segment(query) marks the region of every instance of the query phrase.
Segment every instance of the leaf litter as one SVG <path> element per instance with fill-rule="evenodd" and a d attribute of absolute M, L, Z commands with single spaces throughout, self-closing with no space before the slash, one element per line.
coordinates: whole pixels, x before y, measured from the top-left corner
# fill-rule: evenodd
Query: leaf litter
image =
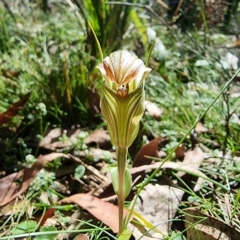
<path fill-rule="evenodd" d="M 54 151 L 71 146 L 76 142 L 78 138 L 80 133 L 84 132 L 85 131 L 77 126 L 71 126 L 73 127 L 69 129 L 57 128 L 48 131 L 48 132 L 44 138 L 43 138 L 39 144 L 40 147 Z M 102 129 L 98 129 L 94 131 L 89 133 L 87 137 L 84 139 L 84 143 L 88 146 L 97 146 L 98 151 L 99 150 L 105 149 L 109 149 L 111 145 L 111 141 L 109 135 L 108 135 L 106 130 Z M 61 142 L 60 137 L 64 135 L 66 136 L 66 140 Z"/>
<path fill-rule="evenodd" d="M 173 187 L 169 185 L 164 185 L 164 183 L 158 182 L 156 185 L 148 184 L 141 193 L 133 210 L 141 214 L 141 216 L 148 220 L 158 230 L 167 237 L 171 229 L 172 220 L 177 212 L 178 208 L 183 196 L 184 191 L 179 188 Z M 171 168 L 175 170 L 179 170 L 177 174 L 179 177 L 183 177 L 186 173 L 185 172 L 192 173 L 193 171 L 199 175 L 203 175 L 198 169 L 204 159 L 204 155 L 201 149 L 197 147 L 193 150 L 186 153 L 183 162 L 167 162 L 161 165 L 161 163 L 153 164 L 154 165 L 163 168 Z M 158 239 L 163 239 L 155 229 L 151 229 L 147 232 L 152 237 Z M 139 232 L 137 229 L 133 229 L 133 234 L 136 238 L 139 236 Z M 138 168 L 144 168 L 144 165 Z M 181 169 L 186 171 L 182 173 Z M 189 177 L 190 174 L 186 175 Z"/>
<path fill-rule="evenodd" d="M 185 217 L 186 220 L 185 223 L 187 231 L 187 239 L 198 239 L 196 238 L 207 240 L 235 240 L 239 239 L 239 231 L 238 231 L 233 227 L 206 213 L 203 213 L 200 209 L 196 207 L 192 207 L 184 210 L 186 212 Z"/>
<path fill-rule="evenodd" d="M 140 197 L 143 201 L 138 200 L 134 210 L 154 226 L 157 225 L 157 230 L 167 235 L 171 227 L 171 221 L 176 213 L 184 191 L 168 185 L 162 185 L 159 182 L 158 184 L 146 186 Z M 167 162 L 163 164 L 160 162 L 154 162 L 148 157 L 158 157 L 158 153 L 159 147 L 164 146 L 168 140 L 162 137 L 158 137 L 142 147 L 133 161 L 133 167 L 130 171 L 134 178 L 139 174 L 144 177 L 146 173 L 160 167 L 162 164 L 161 169 L 166 169 L 170 168 L 179 171 L 179 177 L 183 177 L 186 172 L 206 177 L 198 168 L 203 160 L 203 155 L 201 155 L 201 150 L 197 148 L 192 151 L 185 153 L 185 157 L 183 162 Z M 95 181 L 99 182 L 98 188 L 104 186 L 111 186 L 111 181 L 107 178 L 97 169 L 92 166 L 87 164 L 79 158 L 71 154 L 54 153 L 38 157 L 38 163 L 35 163 L 29 170 L 27 169 L 1 179 L 0 186 L 6 193 L 6 197 L 1 200 L 1 206 L 9 202 L 13 199 L 22 194 L 28 187 L 36 175 L 45 165 L 47 161 L 51 161 L 58 157 L 63 156 L 76 162 L 81 165 L 85 166 L 91 176 L 95 176 Z M 113 232 L 118 232 L 118 209 L 116 205 L 112 203 L 104 201 L 97 197 L 90 194 L 96 194 L 95 190 L 91 191 L 87 194 L 82 193 L 73 195 L 60 201 L 60 203 L 64 203 L 73 202 L 85 209 L 96 218 L 111 228 Z M 93 143 L 97 144 L 102 141 L 101 146 L 104 146 L 104 142 L 109 141 L 108 136 L 102 138 L 97 136 L 103 134 L 102 130 L 94 133 L 85 143 L 89 144 Z M 43 140 L 41 146 L 46 147 L 51 144 L 52 140 L 58 138 L 61 134 L 61 129 L 55 129 Z M 154 237 L 159 236 L 159 232 L 151 230 L 145 239 L 154 239 Z M 52 217 L 52 211 L 50 208 L 51 214 L 44 216 L 44 220 L 41 225 L 49 218 Z M 138 229 L 134 227 L 133 234 L 136 238 Z M 19 186 L 14 183 L 22 178 L 22 182 Z M 9 178 L 8 185 L 5 181 Z M 107 188 L 103 188 L 103 195 L 106 189 Z M 128 210 L 124 213 L 128 215 Z"/>
<path fill-rule="evenodd" d="M 116 205 L 112 203 L 104 201 L 99 198 L 104 198 L 104 194 L 108 193 L 109 199 L 115 195 L 112 188 L 110 180 L 102 174 L 99 170 L 72 154 L 52 153 L 38 158 L 38 162 L 34 164 L 30 169 L 23 170 L 0 179 L 0 189 L 3 193 L 0 198 L 0 206 L 4 206 L 25 192 L 36 175 L 41 169 L 45 167 L 46 162 L 51 161 L 60 156 L 70 159 L 86 168 L 91 179 L 97 184 L 92 186 L 88 194 L 81 193 L 73 195 L 60 201 L 62 203 L 73 202 L 85 209 L 96 218 L 111 228 L 113 232 L 118 232 L 118 209 Z M 142 239 L 162 239 L 161 231 L 166 237 L 171 229 L 172 220 L 178 209 L 179 203 L 181 202 L 184 192 L 173 184 L 164 185 L 165 183 L 158 182 L 156 185 L 151 184 L 147 185 L 141 193 L 134 210 L 136 214 L 140 214 L 141 218 L 145 219 L 145 223 L 149 223 L 150 228 L 141 228 L 128 224 L 136 239 L 142 237 Z M 203 161 L 204 157 L 202 150 L 198 147 L 186 152 L 186 148 L 183 146 L 177 149 L 176 155 L 178 159 L 183 159 L 183 162 L 167 162 L 162 164 L 160 157 L 157 163 L 156 158 L 159 157 L 159 150 L 168 143 L 169 139 L 161 137 L 157 137 L 141 148 L 134 159 L 131 173 L 136 184 L 142 181 L 146 174 L 158 168 L 162 170 L 165 169 L 171 169 L 178 171 L 177 176 L 181 178 L 192 187 L 195 191 L 199 190 L 207 177 L 198 169 Z M 82 130 L 79 128 L 73 128 L 65 132 L 68 138 L 67 142 L 58 141 L 64 132 L 63 128 L 57 128 L 49 131 L 45 138 L 40 142 L 39 147 L 54 151 L 62 151 L 65 147 L 72 146 Z M 84 141 L 92 155 L 97 159 L 104 159 L 105 154 L 103 149 L 109 149 L 110 143 L 110 138 L 106 131 L 101 128 L 90 133 Z M 44 221 L 41 222 L 41 226 L 50 218 L 52 218 L 55 211 L 49 209 L 43 217 Z M 206 132 L 207 130 L 200 124 L 195 128 L 198 133 Z M 114 152 L 110 153 L 113 159 L 116 156 Z M 102 189 L 102 194 L 99 195 L 97 189 Z M 81 152 L 81 157 L 86 157 L 85 153 Z M 142 234 L 147 231 L 147 236 L 142 236 Z M 128 215 L 128 209 L 124 214 Z M 134 196 L 134 189 L 131 194 Z M 74 170 L 70 168 L 70 173 Z M 195 185 L 191 185 L 194 181 Z M 151 228 L 155 226 L 155 230 Z M 151 157 L 155 159 L 154 162 Z"/>
<path fill-rule="evenodd" d="M 111 228 L 114 233 L 117 233 L 119 228 L 118 221 L 118 207 L 112 203 L 106 202 L 100 199 L 89 194 L 76 194 L 64 199 L 59 202 L 62 203 L 66 203 L 73 202 L 85 209 L 95 217 Z M 124 213 L 125 217 L 127 216 L 129 212 L 125 209 Z"/>
<path fill-rule="evenodd" d="M 171 219 L 173 219 L 178 209 L 178 206 L 181 201 L 184 191 L 169 185 L 162 185 L 160 183 L 153 185 L 147 185 L 141 193 L 134 210 L 154 226 L 156 226 L 157 232 L 153 230 L 149 231 L 150 238 L 158 236 L 159 240 L 159 232 L 161 232 L 165 235 L 167 235 L 171 228 Z M 111 228 L 114 232 L 118 232 L 118 215 L 117 206 L 102 200 L 89 194 L 77 194 L 62 200 L 61 203 L 74 202 L 91 213 L 96 218 Z M 198 168 L 201 164 L 204 158 L 204 156 L 200 148 L 197 148 L 186 153 L 183 162 L 167 162 L 163 164 L 160 162 L 155 163 L 132 168 L 131 173 L 133 174 L 142 172 L 145 175 L 144 171 L 152 170 L 158 168 L 162 165 L 161 169 L 170 168 L 180 171 L 178 173 L 179 177 L 183 177 L 184 174 L 189 173 L 194 173 L 197 175 L 206 177 Z M 160 138 L 150 144 L 150 151 L 155 157 L 155 152 L 157 151 Z M 136 226 L 133 231 L 133 235 L 135 236 Z M 144 152 L 146 152 L 147 147 L 145 146 Z M 146 156 L 142 154 L 138 154 L 141 156 Z M 151 145 L 155 145 L 155 148 Z"/>
<path fill-rule="evenodd" d="M 17 197 L 24 193 L 28 188 L 31 183 L 36 176 L 39 171 L 44 168 L 47 162 L 52 161 L 57 158 L 60 157 L 68 157 L 67 155 L 60 153 L 51 153 L 46 155 L 40 156 L 38 157 L 38 161 L 35 163 L 29 168 L 25 168 L 25 169 L 7 176 L 1 179 L 0 180 L 0 189 L 1 193 L 0 198 L 0 206 L 3 206 L 7 204 Z"/>
<path fill-rule="evenodd" d="M 141 148 L 134 159 L 133 164 L 133 168 L 136 167 L 150 164 L 152 160 L 149 158 L 147 157 L 158 157 L 158 149 L 160 145 L 162 145 L 166 144 L 168 140 L 166 138 L 160 137 L 158 137 L 152 140 L 148 143 L 141 147 Z"/>

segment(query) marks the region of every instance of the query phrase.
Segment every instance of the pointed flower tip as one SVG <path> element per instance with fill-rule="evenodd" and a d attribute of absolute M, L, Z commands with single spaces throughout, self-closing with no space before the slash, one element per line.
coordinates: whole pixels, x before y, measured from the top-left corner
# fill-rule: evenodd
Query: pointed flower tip
<path fill-rule="evenodd" d="M 102 63 L 96 67 L 100 70 L 107 85 L 113 89 L 118 94 L 123 97 L 130 92 L 134 90 L 144 81 L 151 69 L 145 66 L 144 62 L 140 59 L 134 54 L 126 50 L 121 50 L 112 53 L 104 59 Z"/>

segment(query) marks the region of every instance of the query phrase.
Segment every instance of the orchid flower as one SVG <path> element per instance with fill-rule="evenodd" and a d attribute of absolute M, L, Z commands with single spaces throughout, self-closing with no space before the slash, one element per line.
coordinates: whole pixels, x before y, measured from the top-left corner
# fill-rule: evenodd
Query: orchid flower
<path fill-rule="evenodd" d="M 104 80 L 102 97 L 101 100 L 101 107 L 102 113 L 108 125 L 108 131 L 113 143 L 117 147 L 129 147 L 136 137 L 138 130 L 139 122 L 144 112 L 144 104 L 145 96 L 143 86 L 144 88 L 144 81 L 151 69 L 145 66 L 142 60 L 135 55 L 126 50 L 114 52 L 104 59 L 102 63 L 96 67 L 101 71 Z"/>
<path fill-rule="evenodd" d="M 121 50 L 112 53 L 107 57 L 97 67 L 100 71 L 104 80 L 100 104 L 102 113 L 107 123 L 108 131 L 112 141 L 117 149 L 117 168 L 112 168 L 111 172 L 113 187 L 118 197 L 119 215 L 119 234 L 121 234 L 124 229 L 123 213 L 124 201 L 131 189 L 132 182 L 130 170 L 126 168 L 126 164 L 128 148 L 132 144 L 136 137 L 139 129 L 139 123 L 144 112 L 144 102 L 145 98 L 144 87 L 144 81 L 151 69 L 145 66 L 142 60 L 135 55 L 125 50 Z"/>

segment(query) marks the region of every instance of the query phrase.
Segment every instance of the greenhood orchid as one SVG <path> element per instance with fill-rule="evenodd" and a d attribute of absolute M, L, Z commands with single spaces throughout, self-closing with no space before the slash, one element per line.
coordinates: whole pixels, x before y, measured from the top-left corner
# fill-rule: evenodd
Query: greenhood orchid
<path fill-rule="evenodd" d="M 117 147 L 129 147 L 137 136 L 139 122 L 144 112 L 144 102 L 145 96 L 143 86 L 144 88 L 144 81 L 151 69 L 145 66 L 142 60 L 135 55 L 126 50 L 122 50 L 111 53 L 108 57 L 107 56 L 97 68 L 101 71 L 104 80 L 103 87 L 103 91 L 101 101 L 101 107 L 102 113 L 106 121 L 107 121 L 109 133 L 113 143 Z"/>
<path fill-rule="evenodd" d="M 130 170 L 126 166 L 127 155 L 128 149 L 135 139 L 137 135 L 139 127 L 139 123 L 144 112 L 144 102 L 145 98 L 144 87 L 144 81 L 151 69 L 145 66 L 142 60 L 135 55 L 125 50 L 114 52 L 104 59 L 102 63 L 96 67 L 101 71 L 104 80 L 100 105 L 103 116 L 107 122 L 108 130 L 111 139 L 117 150 L 117 167 L 114 167 L 110 170 L 114 189 L 118 197 L 119 215 L 119 234 L 121 234 L 124 229 L 123 211 L 124 207 L 124 201 L 131 189 L 132 183 Z"/>

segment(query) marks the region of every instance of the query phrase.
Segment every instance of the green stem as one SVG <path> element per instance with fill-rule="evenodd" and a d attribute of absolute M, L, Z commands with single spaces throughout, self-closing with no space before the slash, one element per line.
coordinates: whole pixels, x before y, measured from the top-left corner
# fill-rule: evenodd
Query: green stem
<path fill-rule="evenodd" d="M 123 232 L 124 228 L 123 216 L 124 208 L 124 202 L 125 198 L 124 193 L 124 184 L 125 178 L 124 180 L 127 155 L 128 149 L 126 148 L 118 148 L 117 150 L 117 154 L 118 172 L 118 194 L 117 192 L 118 198 L 118 202 L 119 220 L 119 235 Z"/>

